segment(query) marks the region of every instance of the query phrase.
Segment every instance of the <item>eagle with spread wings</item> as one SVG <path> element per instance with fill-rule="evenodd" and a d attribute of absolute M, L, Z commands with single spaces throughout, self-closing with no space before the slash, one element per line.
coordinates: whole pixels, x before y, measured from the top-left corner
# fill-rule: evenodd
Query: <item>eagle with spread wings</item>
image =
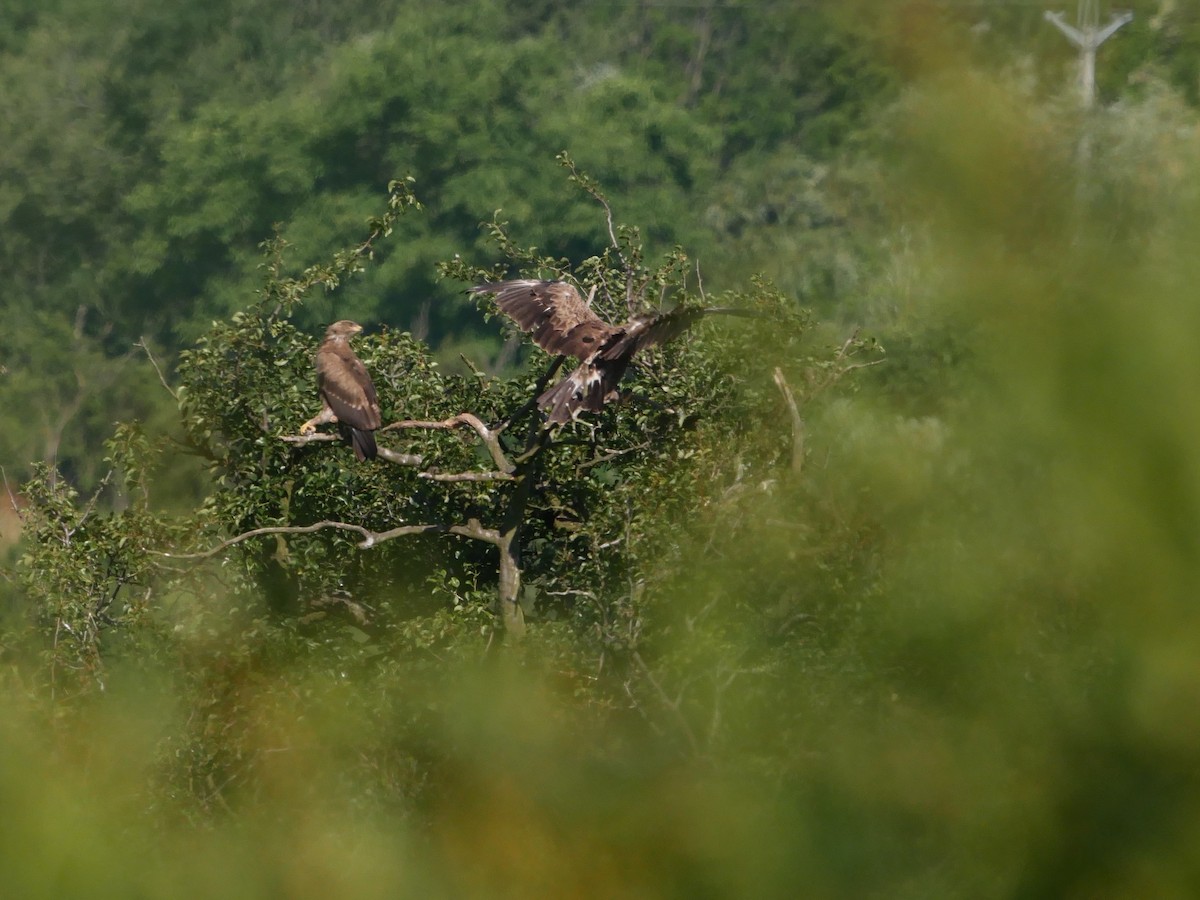
<path fill-rule="evenodd" d="M 511 317 L 523 331 L 530 333 L 535 343 L 549 353 L 573 356 L 581 362 L 576 369 L 536 399 L 551 424 L 567 423 L 584 411 L 599 412 L 605 403 L 617 398 L 617 386 L 633 357 L 643 349 L 672 340 L 704 316 L 711 314 L 758 316 L 753 311 L 720 307 L 678 307 L 665 312 L 638 314 L 622 325 L 609 324 L 596 315 L 574 286 L 564 281 L 513 280 L 478 284 L 470 290 L 478 294 L 493 294 L 501 311 Z"/>
<path fill-rule="evenodd" d="M 329 325 L 315 358 L 318 390 L 322 401 L 321 411 L 301 426 L 300 434 L 310 434 L 321 424 L 336 422 L 350 443 L 358 460 L 374 459 L 378 453 L 374 433 L 381 425 L 381 415 L 374 386 L 370 375 L 349 344 L 349 339 L 362 331 L 362 326 L 350 320 L 342 320 Z"/>

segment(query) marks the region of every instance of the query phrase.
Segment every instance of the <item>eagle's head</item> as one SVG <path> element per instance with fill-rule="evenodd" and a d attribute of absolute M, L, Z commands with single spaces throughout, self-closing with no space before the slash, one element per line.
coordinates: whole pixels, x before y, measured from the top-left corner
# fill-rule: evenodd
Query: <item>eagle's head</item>
<path fill-rule="evenodd" d="M 341 339 L 345 340 L 359 333 L 363 330 L 362 326 L 357 323 L 350 320 L 341 320 L 332 324 L 328 327 L 325 335 L 326 339 Z"/>

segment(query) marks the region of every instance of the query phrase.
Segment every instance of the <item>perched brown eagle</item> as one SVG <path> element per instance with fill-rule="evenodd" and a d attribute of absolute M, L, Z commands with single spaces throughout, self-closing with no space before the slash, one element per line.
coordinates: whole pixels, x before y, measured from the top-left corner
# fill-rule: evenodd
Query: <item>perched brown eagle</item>
<path fill-rule="evenodd" d="M 561 381 L 540 395 L 536 400 L 552 424 L 566 423 L 583 411 L 598 412 L 606 402 L 616 398 L 618 384 L 634 355 L 642 349 L 666 342 L 678 336 L 703 316 L 715 313 L 756 317 L 756 312 L 726 308 L 675 308 L 666 312 L 640 314 L 621 325 L 611 325 L 598 317 L 572 284 L 560 281 L 513 280 L 481 284 L 470 289 L 473 293 L 494 294 L 499 308 L 508 315 L 547 352 L 573 356 L 580 360 L 580 365 Z"/>
<path fill-rule="evenodd" d="M 310 434 L 320 424 L 338 422 L 343 434 L 350 442 L 358 460 L 374 459 L 378 452 L 373 432 L 381 426 L 381 415 L 373 382 L 365 367 L 350 347 L 349 339 L 362 331 L 362 326 L 350 320 L 342 320 L 329 325 L 315 358 L 318 390 L 322 401 L 322 411 L 301 426 L 300 434 Z"/>

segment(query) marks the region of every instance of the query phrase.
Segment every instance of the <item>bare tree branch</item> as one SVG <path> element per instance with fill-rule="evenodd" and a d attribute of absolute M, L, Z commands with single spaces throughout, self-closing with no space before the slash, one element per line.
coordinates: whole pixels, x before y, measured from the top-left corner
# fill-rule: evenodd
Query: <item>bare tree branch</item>
<path fill-rule="evenodd" d="M 394 464 L 411 467 L 418 467 L 424 464 L 424 459 L 420 455 L 400 453 L 385 447 L 377 447 L 377 453 L 378 457 Z M 285 435 L 279 436 L 279 440 L 299 446 L 303 446 L 309 443 L 336 443 L 342 440 L 340 436 L 333 434 L 315 432 L 307 435 Z"/>
<path fill-rule="evenodd" d="M 565 151 L 559 155 L 560 162 L 568 168 L 572 175 L 572 180 L 604 207 L 611 245 L 617 256 L 625 273 L 626 305 L 631 314 L 637 310 L 634 288 L 634 273 L 635 269 L 625 257 L 615 232 L 614 216 L 611 205 L 597 184 L 588 176 L 580 172 L 574 162 Z"/>
<path fill-rule="evenodd" d="M 6 471 L 0 465 L 0 481 L 2 481 L 7 495 L 10 507 L 20 520 L 24 521 L 24 514 L 16 496 L 13 492 L 11 483 L 7 477 Z"/>
<path fill-rule="evenodd" d="M 177 393 L 169 384 L 165 378 L 162 370 L 146 342 L 146 338 L 143 335 L 133 346 L 142 349 L 145 353 L 156 373 L 162 385 L 173 398 L 178 402 L 179 398 Z"/>
<path fill-rule="evenodd" d="M 501 446 L 497 432 L 490 429 L 477 417 L 470 413 L 465 412 L 444 420 L 438 421 L 414 420 L 401 420 L 382 427 L 381 431 L 409 428 L 434 429 L 449 429 L 465 425 L 475 430 L 486 447 L 499 470 L 507 474 L 512 474 L 516 467 L 508 459 Z"/>
<path fill-rule="evenodd" d="M 281 435 L 279 440 L 299 446 L 303 446 L 309 443 L 334 443 L 342 441 L 340 436 L 334 434 L 318 432 L 314 432 L 306 435 Z"/>
<path fill-rule="evenodd" d="M 687 739 L 693 753 L 700 755 L 700 745 L 690 724 L 680 708 L 681 697 L 672 700 L 669 696 L 644 660 L 639 652 L 635 650 L 632 654 L 632 658 L 655 691 L 663 705 L 674 714 L 679 723 L 681 730 Z"/>
<path fill-rule="evenodd" d="M 418 467 L 424 465 L 424 458 L 417 454 L 406 454 L 398 452 L 386 447 L 377 447 L 377 456 L 389 462 L 399 465 L 410 467 Z"/>
<path fill-rule="evenodd" d="M 504 532 L 485 527 L 476 519 L 472 518 L 465 524 L 421 524 L 405 525 L 379 532 L 355 524 L 329 520 L 325 520 L 305 526 L 269 526 L 251 530 L 228 539 L 207 550 L 189 553 L 149 550 L 152 554 L 172 559 L 203 559 L 210 558 L 237 544 L 253 538 L 268 535 L 295 534 L 308 534 L 327 529 L 349 531 L 363 536 L 357 547 L 368 549 L 386 541 L 410 535 L 444 533 L 481 541 L 497 547 L 499 554 L 499 569 L 498 612 L 506 631 L 519 638 L 525 631 L 524 616 L 519 603 L 520 576 L 519 555 L 514 543 L 518 529 L 508 527 Z"/>
<path fill-rule="evenodd" d="M 552 362 L 546 371 L 537 381 L 531 393 L 530 399 L 495 428 L 493 432 L 498 435 L 506 429 L 508 425 L 522 417 L 525 413 L 536 407 L 537 397 L 541 395 L 550 380 L 564 364 L 566 357 L 560 354 Z"/>
<path fill-rule="evenodd" d="M 483 527 L 477 519 L 472 518 L 464 525 L 425 524 L 400 526 L 383 532 L 369 532 L 368 538 L 359 544 L 360 548 L 366 549 L 382 542 L 396 538 L 415 534 L 446 533 L 479 540 L 502 548 L 502 537 L 497 530 Z"/>
<path fill-rule="evenodd" d="M 334 521 L 326 520 L 306 526 L 269 526 L 251 530 L 228 539 L 205 551 L 185 553 L 169 551 L 147 550 L 154 555 L 174 559 L 201 559 L 210 558 L 235 545 L 258 536 L 278 534 L 301 534 L 312 533 L 326 529 L 337 529 L 355 532 L 363 536 L 364 540 L 370 540 L 375 533 L 362 526 Z"/>
<path fill-rule="evenodd" d="M 502 537 L 496 530 L 484 528 L 477 519 L 471 519 L 464 525 L 428 524 L 403 525 L 379 533 L 360 525 L 330 520 L 325 520 L 304 526 L 269 526 L 253 529 L 228 539 L 207 550 L 187 553 L 153 550 L 147 552 L 170 559 L 203 559 L 210 558 L 233 546 L 255 537 L 286 534 L 309 534 L 328 529 L 348 531 L 361 535 L 362 539 L 357 545 L 362 549 L 368 549 L 380 543 L 400 537 L 417 534 L 448 533 L 479 540 L 498 546 L 502 544 Z"/>
<path fill-rule="evenodd" d="M 649 448 L 650 442 L 646 441 L 622 450 L 613 450 L 589 460 L 580 463 L 575 467 L 577 473 L 581 473 L 585 469 L 608 462 L 626 455 L 640 451 Z"/>
<path fill-rule="evenodd" d="M 801 416 L 794 396 L 780 367 L 776 367 L 774 371 L 774 380 L 781 392 L 788 407 L 792 424 L 793 440 L 791 470 L 798 476 L 802 470 L 805 456 L 806 424 Z"/>
<path fill-rule="evenodd" d="M 847 366 L 843 369 L 843 373 L 848 373 L 857 370 L 871 367 L 882 364 L 887 360 L 883 359 L 878 359 L 862 363 L 858 363 Z"/>
<path fill-rule="evenodd" d="M 441 482 L 476 482 L 499 481 L 510 481 L 515 480 L 511 473 L 494 471 L 489 472 L 441 473 L 419 472 L 417 478 Z"/>

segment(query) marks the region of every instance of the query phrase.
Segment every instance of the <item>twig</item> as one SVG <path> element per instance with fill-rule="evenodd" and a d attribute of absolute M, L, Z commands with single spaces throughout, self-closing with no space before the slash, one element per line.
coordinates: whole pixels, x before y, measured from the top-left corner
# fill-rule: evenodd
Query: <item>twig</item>
<path fill-rule="evenodd" d="M 158 363 L 147 344 L 144 335 L 132 346 L 141 348 L 145 353 L 163 386 L 178 403 L 179 399 L 177 393 L 168 383 Z"/>
<path fill-rule="evenodd" d="M 581 463 L 576 466 L 576 472 L 579 473 L 588 468 L 608 462 L 625 455 L 649 448 L 650 442 L 646 441 L 625 449 L 609 451 L 603 455 Z"/>
<path fill-rule="evenodd" d="M 614 217 L 611 206 L 599 187 L 592 182 L 590 178 L 580 173 L 573 160 L 565 158 L 566 163 L 577 183 L 590 195 L 604 207 L 606 218 L 607 226 L 612 246 L 625 269 L 629 269 L 615 234 Z"/>
<path fill-rule="evenodd" d="M 634 301 L 633 276 L 634 269 L 624 255 L 615 233 L 614 215 L 610 204 L 598 186 L 590 178 L 579 171 L 573 160 L 564 153 L 559 156 L 572 173 L 573 179 L 587 193 L 600 203 L 605 210 L 606 222 L 611 244 L 624 270 L 626 283 L 626 306 L 631 314 L 637 309 Z"/>
<path fill-rule="evenodd" d="M 536 382 L 529 400 L 508 417 L 494 429 L 494 433 L 498 434 L 505 430 L 512 422 L 516 421 L 526 413 L 534 408 L 537 402 L 537 397 L 541 395 L 550 379 L 554 376 L 564 363 L 567 358 L 560 354 L 552 362 L 546 371 Z"/>
<path fill-rule="evenodd" d="M 65 536 L 64 544 L 68 544 L 76 531 L 83 526 L 92 513 L 101 494 L 108 487 L 114 470 L 109 469 L 98 484 L 96 489 L 85 505 L 74 526 L 68 529 L 65 524 L 63 525 Z"/>
<path fill-rule="evenodd" d="M 712 713 L 708 730 L 707 743 L 711 746 L 715 743 L 722 722 L 721 705 L 725 692 L 742 672 L 734 669 L 722 680 L 715 680 L 713 690 Z"/>
<path fill-rule="evenodd" d="M 884 359 L 879 359 L 866 362 L 853 364 L 845 367 L 842 371 L 844 373 L 848 373 L 856 370 L 876 366 L 887 361 Z"/>
<path fill-rule="evenodd" d="M 835 355 L 834 360 L 835 365 L 829 368 L 826 377 L 819 382 L 814 384 L 808 392 L 807 401 L 810 401 L 821 393 L 835 384 L 849 373 L 856 370 L 870 367 L 881 364 L 887 360 L 882 358 L 862 363 L 844 364 L 849 358 L 854 356 L 857 351 L 851 349 L 857 341 L 859 330 L 855 329 L 841 346 Z"/>
<path fill-rule="evenodd" d="M 780 368 L 776 367 L 774 371 L 774 379 L 783 396 L 788 407 L 791 419 L 793 436 L 793 442 L 791 470 L 798 475 L 802 471 L 805 454 L 806 430 L 806 424 L 801 416 L 794 396 Z"/>
<path fill-rule="evenodd" d="M 10 506 L 16 516 L 23 522 L 25 517 L 12 490 L 11 484 L 7 477 L 6 472 L 2 466 L 0 466 L 0 480 L 2 480 L 7 494 Z"/>
<path fill-rule="evenodd" d="M 581 596 L 598 602 L 595 594 L 591 591 L 575 589 L 565 589 L 558 591 L 544 591 L 545 595 L 550 596 Z"/>
<path fill-rule="evenodd" d="M 693 752 L 699 756 L 700 747 L 697 739 L 689 723 L 679 707 L 679 699 L 673 700 L 669 697 L 641 656 L 639 652 L 635 650 L 632 654 L 632 658 L 656 692 L 664 706 L 672 712 L 679 721 L 681 729 L 687 738 Z"/>
<path fill-rule="evenodd" d="M 488 376 L 475 365 L 465 354 L 460 352 L 459 355 L 460 359 L 478 381 L 486 381 Z"/>

